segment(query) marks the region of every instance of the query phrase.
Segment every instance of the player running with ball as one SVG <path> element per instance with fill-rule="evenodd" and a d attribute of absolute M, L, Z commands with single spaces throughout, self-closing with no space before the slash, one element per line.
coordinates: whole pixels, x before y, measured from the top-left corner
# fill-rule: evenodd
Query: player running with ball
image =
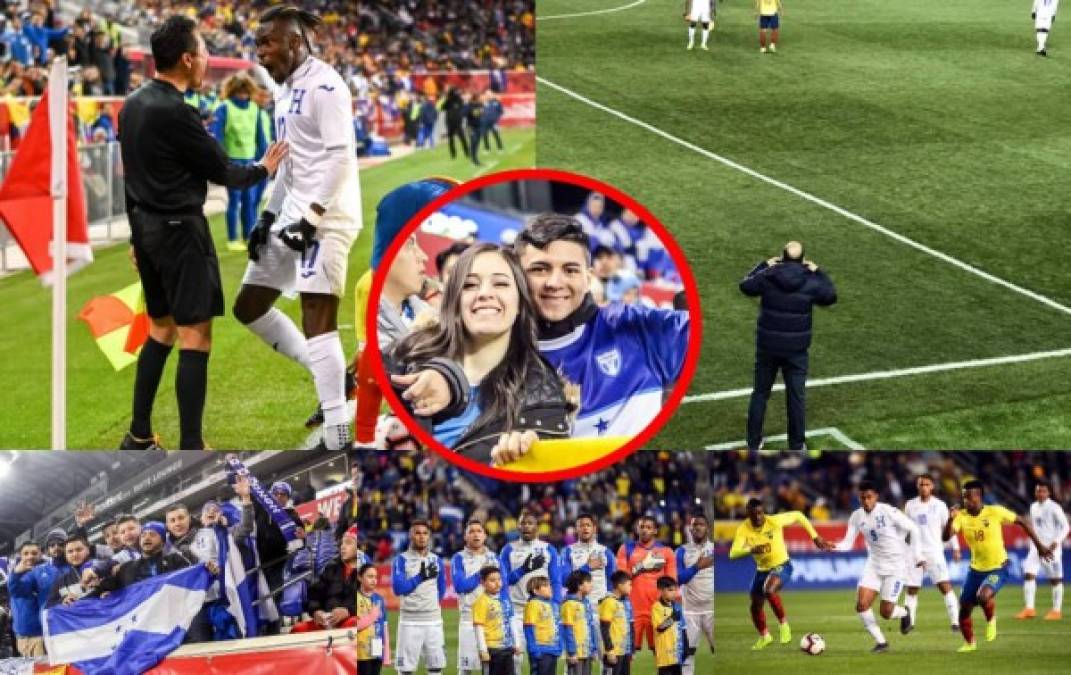
<path fill-rule="evenodd" d="M 767 628 L 764 605 L 768 601 L 780 623 L 780 644 L 788 644 L 792 638 L 791 631 L 779 592 L 791 578 L 792 566 L 784 539 L 783 529 L 794 524 L 802 526 L 819 550 L 829 551 L 833 546 L 820 537 L 805 515 L 798 511 L 767 515 L 760 499 L 750 498 L 745 506 L 747 519 L 737 529 L 729 555 L 732 560 L 749 554 L 755 558 L 756 570 L 750 589 L 751 604 L 750 609 L 752 621 L 760 636 L 752 646 L 752 650 L 762 650 L 774 641 Z"/>
<path fill-rule="evenodd" d="M 856 610 L 865 628 L 875 640 L 874 653 L 887 651 L 888 645 L 871 608 L 875 597 L 880 596 L 880 615 L 886 619 L 899 619 L 901 633 L 906 634 L 912 629 L 910 615 L 906 607 L 896 604 L 903 586 L 909 560 L 914 560 L 917 567 L 925 568 L 927 564 L 921 548 L 921 536 L 918 526 L 902 512 L 888 504 L 879 502 L 877 487 L 872 481 L 864 480 L 858 484 L 858 496 L 862 506 L 850 515 L 846 537 L 834 549 L 846 552 L 852 550 L 857 536 L 862 533 L 868 556 L 857 587 L 857 601 Z M 906 546 L 905 539 L 910 539 L 910 551 Z"/>
<path fill-rule="evenodd" d="M 353 128 L 352 96 L 341 76 L 327 63 L 312 56 L 308 34 L 323 22 L 317 16 L 290 6 L 278 5 L 262 13 L 255 40 L 258 59 L 279 87 L 275 94 L 275 122 L 278 139 L 287 141 L 291 152 L 279 171 L 267 207 L 249 236 L 249 261 L 234 307 L 234 316 L 274 350 L 294 360 L 311 373 L 324 417 L 322 444 L 329 450 L 349 449 L 352 439 L 345 392 L 346 361 L 337 326 L 338 302 L 344 291 L 349 251 L 363 224 Z M 303 332 L 274 304 L 281 294 L 296 292 L 301 296 Z"/>
<path fill-rule="evenodd" d="M 959 621 L 960 629 L 966 644 L 959 648 L 958 652 L 971 652 L 977 649 L 971 616 L 975 605 L 981 605 L 987 621 L 986 641 L 994 641 L 997 636 L 995 609 L 995 596 L 1008 578 L 1008 557 L 1003 538 L 1003 525 L 1014 523 L 1027 533 L 1042 560 L 1049 561 L 1054 557 L 1052 551 L 1041 542 L 1029 520 L 1002 506 L 983 504 L 984 487 L 980 480 L 970 480 L 963 485 L 963 511 L 956 507 L 950 508 L 950 520 L 945 524 L 942 536 L 947 541 L 956 533 L 961 533 L 971 553 L 970 569 L 961 590 Z"/>

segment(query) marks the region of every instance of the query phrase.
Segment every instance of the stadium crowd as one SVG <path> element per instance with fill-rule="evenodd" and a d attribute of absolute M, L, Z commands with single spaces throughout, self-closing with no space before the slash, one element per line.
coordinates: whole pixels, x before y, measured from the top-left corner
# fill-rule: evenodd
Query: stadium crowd
<path fill-rule="evenodd" d="M 301 518 L 294 508 L 317 497 L 309 489 L 303 492 L 282 481 L 261 488 L 240 470 L 205 504 L 172 504 L 154 521 L 126 513 L 100 520 L 92 504 L 80 504 L 74 513 L 74 528 L 50 530 L 41 541 L 22 541 L 9 561 L 0 563 L 0 657 L 45 654 L 40 611 L 58 605 L 71 606 L 164 573 L 200 563 L 219 574 L 220 548 L 238 550 L 252 596 L 258 600 L 259 634 L 355 626 L 353 600 L 363 564 L 392 565 L 413 547 L 413 523 L 427 523 L 430 534 L 427 550 L 445 560 L 467 547 L 467 525 L 473 517 L 482 522 L 492 552 L 518 546 L 522 538 L 524 513 L 533 516 L 535 536 L 557 551 L 578 543 L 577 519 L 590 512 L 596 522 L 595 539 L 612 554 L 633 537 L 640 520 L 653 518 L 655 538 L 669 547 L 668 554 L 689 541 L 686 529 L 691 515 L 702 515 L 701 506 L 688 496 L 697 477 L 689 453 L 638 453 L 618 467 L 555 486 L 502 484 L 462 474 L 454 467 L 428 452 L 364 452 L 352 457 L 346 499 L 333 523 L 321 514 Z M 190 643 L 241 637 L 233 622 L 215 608 L 225 602 L 210 593 L 185 638 Z"/>
<path fill-rule="evenodd" d="M 1044 478 L 1053 479 L 1053 500 L 1071 510 L 1071 479 L 1052 478 L 1071 475 L 1071 459 L 1063 453 L 1028 452 L 972 453 L 967 460 L 953 453 L 925 452 L 908 453 L 826 452 L 813 457 L 798 453 L 777 454 L 734 452 L 716 454 L 709 468 L 713 494 L 713 507 L 717 518 L 742 519 L 747 498 L 759 497 L 770 512 L 799 510 L 818 522 L 845 517 L 859 506 L 856 486 L 863 479 L 875 480 L 879 487 L 882 500 L 898 506 L 914 495 L 914 478 L 925 472 L 937 480 L 936 491 L 943 499 L 959 502 L 960 485 L 975 477 L 991 484 L 990 498 L 999 500 L 1004 496 L 1018 496 L 1020 500 L 1033 494 L 1033 480 Z"/>

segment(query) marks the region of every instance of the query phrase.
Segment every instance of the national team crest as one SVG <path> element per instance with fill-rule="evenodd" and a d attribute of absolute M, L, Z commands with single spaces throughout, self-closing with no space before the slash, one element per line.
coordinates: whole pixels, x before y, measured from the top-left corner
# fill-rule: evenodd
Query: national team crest
<path fill-rule="evenodd" d="M 596 361 L 601 371 L 608 376 L 614 377 L 620 372 L 621 360 L 620 351 L 616 348 L 614 348 L 596 355 Z"/>

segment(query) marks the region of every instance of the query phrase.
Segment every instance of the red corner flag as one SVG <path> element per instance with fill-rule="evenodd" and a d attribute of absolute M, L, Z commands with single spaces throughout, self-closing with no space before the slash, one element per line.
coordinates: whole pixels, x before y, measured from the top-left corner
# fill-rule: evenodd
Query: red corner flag
<path fill-rule="evenodd" d="M 46 92 L 35 109 L 28 129 L 11 164 L 5 181 L 0 189 L 0 217 L 20 246 L 34 271 L 47 285 L 50 281 L 53 262 L 50 250 L 53 230 L 52 187 L 52 142 L 49 117 L 48 92 Z M 92 260 L 92 251 L 89 245 L 86 210 L 79 162 L 77 154 L 73 116 L 67 114 L 67 237 L 68 275 Z"/>

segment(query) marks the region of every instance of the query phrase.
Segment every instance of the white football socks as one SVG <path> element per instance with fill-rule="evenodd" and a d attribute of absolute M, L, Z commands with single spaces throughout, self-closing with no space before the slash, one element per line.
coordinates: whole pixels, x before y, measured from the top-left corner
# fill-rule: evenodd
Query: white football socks
<path fill-rule="evenodd" d="M 1053 609 L 1058 612 L 1062 612 L 1062 608 L 1064 585 L 1061 583 L 1052 586 Z"/>
<path fill-rule="evenodd" d="M 701 42 L 702 46 L 707 46 L 708 43 L 709 29 L 703 29 L 701 35 Z"/>
<path fill-rule="evenodd" d="M 944 603 L 950 620 L 950 625 L 958 625 L 959 603 L 954 591 L 950 590 L 943 596 Z"/>
<path fill-rule="evenodd" d="M 908 611 L 905 607 L 897 605 L 894 609 L 890 617 L 891 620 L 897 620 L 903 617 L 908 615 Z"/>
<path fill-rule="evenodd" d="M 345 385 L 345 358 L 338 332 L 332 331 L 307 340 L 310 365 L 316 389 L 324 415 L 323 439 L 328 450 L 338 450 L 343 446 L 349 432 L 349 422 L 346 408 Z"/>
<path fill-rule="evenodd" d="M 266 314 L 246 325 L 250 330 L 276 351 L 295 361 L 306 368 L 310 369 L 310 362 L 309 349 L 305 337 L 288 315 L 273 306 Z"/>
<path fill-rule="evenodd" d="M 694 46 L 695 28 L 689 26 L 688 31 L 689 43 L 688 41 L 689 46 Z"/>
<path fill-rule="evenodd" d="M 905 606 L 911 618 L 912 626 L 916 623 L 918 600 L 918 595 L 907 594 L 905 601 Z"/>
<path fill-rule="evenodd" d="M 1035 609 L 1035 600 L 1037 584 L 1036 579 L 1032 579 L 1030 580 L 1024 580 L 1023 586 L 1024 596 L 1024 600 L 1026 609 Z"/>
<path fill-rule="evenodd" d="M 1038 51 L 1041 51 L 1045 49 L 1046 41 L 1047 43 L 1048 32 L 1039 31 L 1035 34 L 1037 35 Z"/>
<path fill-rule="evenodd" d="M 870 609 L 863 612 L 857 612 L 865 628 L 875 640 L 879 644 L 884 644 L 886 641 L 872 610 Z"/>

